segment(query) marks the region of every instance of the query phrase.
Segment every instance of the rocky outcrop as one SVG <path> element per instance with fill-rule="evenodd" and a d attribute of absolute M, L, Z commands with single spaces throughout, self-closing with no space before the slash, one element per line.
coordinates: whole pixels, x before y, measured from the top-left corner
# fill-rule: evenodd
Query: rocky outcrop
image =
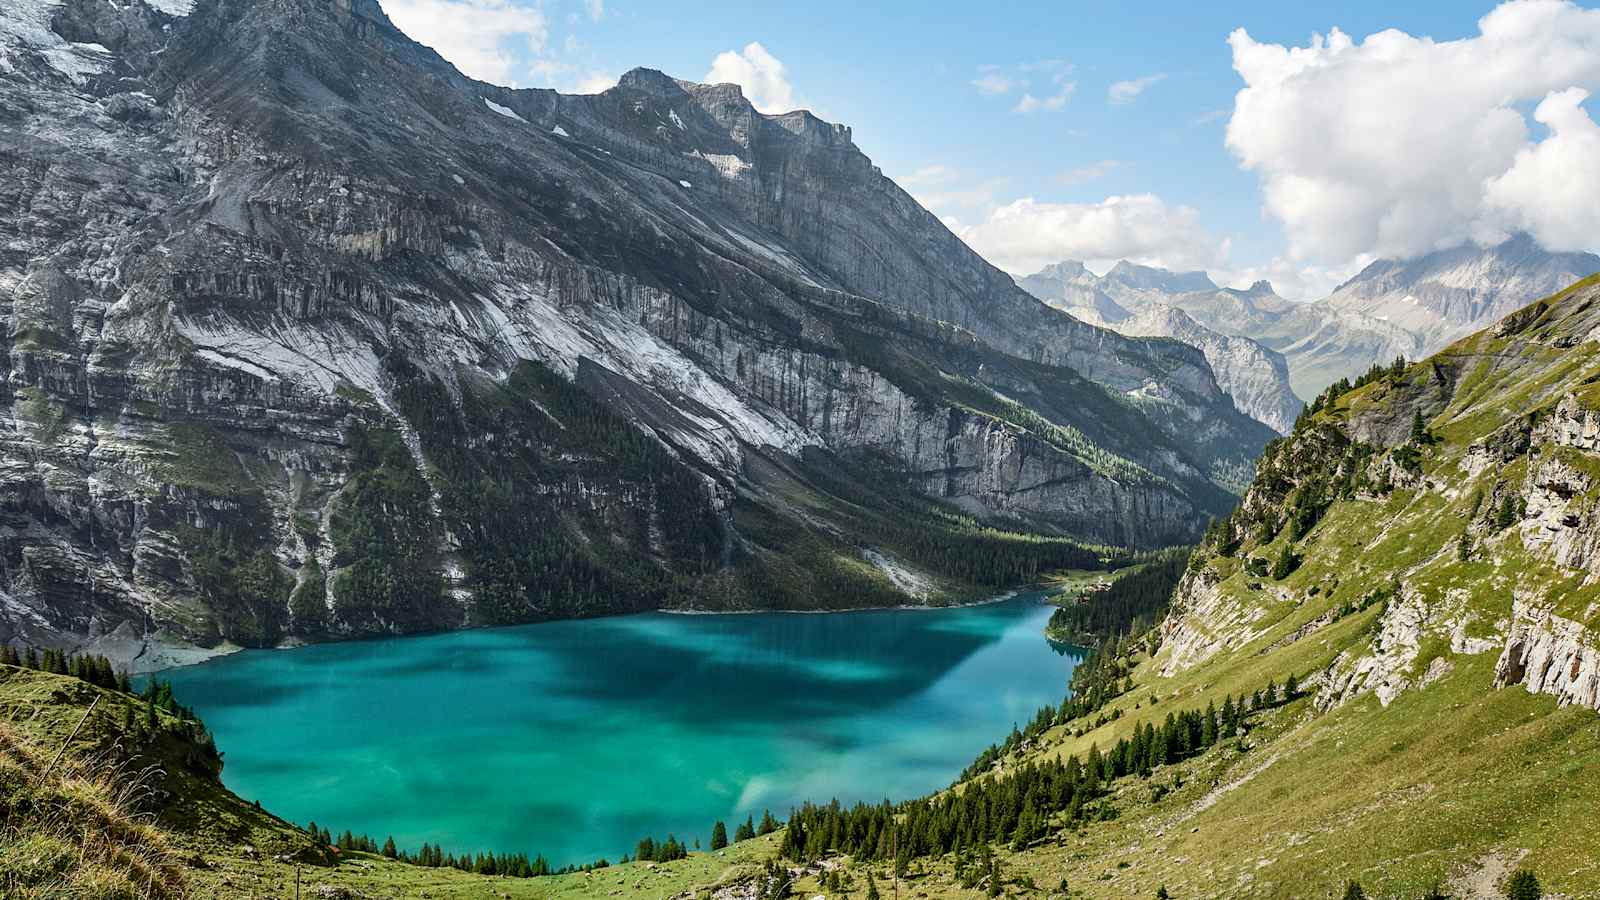
<path fill-rule="evenodd" d="M 1593 632 L 1579 623 L 1518 601 L 1514 610 L 1514 618 L 1496 669 L 1495 687 L 1522 685 L 1530 692 L 1554 695 L 1563 705 L 1574 704 L 1600 709 L 1600 643 Z"/>
<path fill-rule="evenodd" d="M 1366 652 L 1344 652 L 1319 676 L 1314 703 L 1319 710 L 1327 711 L 1366 693 L 1374 694 L 1382 706 L 1387 706 L 1403 691 L 1413 686 L 1415 679 L 1412 670 L 1429 622 L 1430 611 L 1416 595 L 1403 596 L 1391 602 L 1382 615 L 1377 633 Z"/>
<path fill-rule="evenodd" d="M 1047 266 L 1038 272 L 1018 280 L 1018 285 L 1047 304 L 1091 324 L 1108 326 L 1126 319 L 1132 314 L 1116 302 L 1101 286 L 1101 280 L 1079 262 L 1069 261 Z"/>
<path fill-rule="evenodd" d="M 1214 572 L 1202 567 L 1190 567 L 1174 592 L 1174 606 L 1161 626 L 1163 661 L 1162 675 L 1169 677 L 1197 666 L 1226 649 L 1241 646 L 1254 639 L 1257 633 L 1253 626 L 1263 618 L 1265 611 L 1255 604 L 1243 602 L 1222 588 Z"/>
<path fill-rule="evenodd" d="M 1330 649 L 1315 678 L 1318 709 L 1328 710 L 1368 695 L 1387 706 L 1406 691 L 1425 688 L 1456 670 L 1460 657 L 1498 651 L 1494 686 L 1518 685 L 1573 703 L 1596 707 L 1600 640 L 1593 627 L 1600 570 L 1600 422 L 1594 414 L 1600 285 L 1590 278 L 1514 314 L 1425 361 L 1376 373 L 1354 389 L 1317 405 L 1285 440 L 1269 446 L 1238 509 L 1210 532 L 1177 592 L 1161 633 L 1164 673 L 1176 674 L 1219 659 L 1240 659 L 1239 649 L 1264 637 L 1251 661 L 1337 629 L 1351 617 L 1366 616 L 1361 633 L 1347 629 L 1322 644 Z"/>

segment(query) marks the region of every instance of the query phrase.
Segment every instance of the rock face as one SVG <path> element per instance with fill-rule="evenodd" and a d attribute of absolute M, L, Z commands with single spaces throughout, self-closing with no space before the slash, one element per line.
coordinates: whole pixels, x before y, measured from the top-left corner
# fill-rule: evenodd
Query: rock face
<path fill-rule="evenodd" d="M 0 452 L 0 639 L 99 647 L 146 659 L 164 644 L 259 645 L 683 605 L 723 608 L 899 601 L 903 581 L 930 598 L 978 588 L 956 561 L 983 539 L 978 523 L 1140 547 L 1183 540 L 1231 502 L 1218 484 L 1238 477 L 1270 434 L 1234 410 L 1200 352 L 1173 342 L 1126 339 L 1047 308 L 985 263 L 873 166 L 845 129 L 802 112 L 760 115 L 732 85 L 697 85 L 638 69 L 598 96 L 500 88 L 472 81 L 396 30 L 373 0 L 201 0 L 197 3 L 30 0 L 0 22 L 0 306 L 7 323 Z M 1015 578 L 1051 560 L 1016 556 Z"/>
<path fill-rule="evenodd" d="M 1018 281 L 1020 287 L 1049 305 L 1091 324 L 1108 326 L 1126 319 L 1132 314 L 1115 301 L 1101 286 L 1101 280 L 1079 262 L 1068 261 L 1048 266 L 1039 272 Z"/>
<path fill-rule="evenodd" d="M 1586 253 L 1553 253 L 1545 251 L 1528 235 L 1522 234 L 1490 247 L 1464 246 L 1404 261 L 1384 260 L 1373 263 L 1339 287 L 1323 302 L 1331 309 L 1382 320 L 1419 336 L 1424 354 L 1436 352 L 1454 340 L 1498 320 L 1538 298 L 1549 296 L 1581 278 L 1600 271 L 1600 256 Z"/>
<path fill-rule="evenodd" d="M 1211 321 L 1255 322 L 1265 330 L 1263 308 L 1274 315 L 1299 306 L 1277 298 L 1265 283 L 1245 292 L 1218 289 L 1203 272 L 1178 273 L 1122 262 L 1100 278 L 1076 262 L 1063 262 L 1017 281 L 1019 285 L 1043 301 L 1087 322 L 1102 325 L 1128 336 L 1170 337 L 1202 351 L 1222 388 L 1241 412 L 1281 434 L 1287 433 L 1303 405 L 1290 386 L 1290 372 L 1282 355 L 1249 338 L 1203 325 L 1184 309 L 1192 307 Z"/>
<path fill-rule="evenodd" d="M 1498 651 L 1493 687 L 1520 686 L 1571 703 L 1600 709 L 1600 636 L 1594 627 L 1600 598 L 1600 360 L 1600 278 L 1591 277 L 1511 315 L 1422 362 L 1378 375 L 1328 403 L 1318 404 L 1288 438 L 1269 447 L 1237 511 L 1213 528 L 1180 584 L 1163 630 L 1162 672 L 1172 675 L 1208 662 L 1277 652 L 1294 645 L 1327 648 L 1313 680 L 1319 709 L 1327 710 L 1368 695 L 1387 706 L 1406 691 L 1424 689 L 1453 671 L 1462 659 Z"/>
<path fill-rule="evenodd" d="M 1541 609 L 1530 609 L 1519 603 L 1507 642 L 1496 668 L 1496 687 L 1523 684 L 1530 692 L 1552 694 L 1564 705 L 1575 704 L 1600 709 L 1600 650 L 1594 632 L 1578 623 Z"/>
<path fill-rule="evenodd" d="M 1203 352 L 1216 375 L 1219 385 L 1232 397 L 1237 408 L 1280 434 L 1288 434 L 1304 404 L 1291 390 L 1288 364 L 1283 356 L 1248 338 L 1227 336 L 1202 326 L 1182 310 L 1169 306 L 1151 306 L 1140 313 L 1111 325 L 1119 332 L 1131 336 L 1161 336 L 1174 338 Z"/>

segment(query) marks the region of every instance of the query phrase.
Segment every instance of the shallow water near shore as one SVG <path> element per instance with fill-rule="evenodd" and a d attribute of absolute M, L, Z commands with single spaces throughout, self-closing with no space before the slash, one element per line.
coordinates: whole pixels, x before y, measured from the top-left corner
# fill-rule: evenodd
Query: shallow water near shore
<path fill-rule="evenodd" d="M 369 834 L 413 850 L 425 841 L 452 850 L 542 853 L 555 865 L 619 857 L 645 834 L 706 843 L 714 820 L 740 821 L 769 807 L 781 820 L 798 801 L 905 799 L 944 787 L 981 751 L 1047 703 L 1059 703 L 1080 652 L 1049 643 L 1041 632 L 1052 608 L 1032 593 L 993 604 L 952 609 L 720 616 L 641 615 L 237 654 L 162 674 L 211 727 L 225 756 L 224 782 L 238 793 L 297 823 Z"/>

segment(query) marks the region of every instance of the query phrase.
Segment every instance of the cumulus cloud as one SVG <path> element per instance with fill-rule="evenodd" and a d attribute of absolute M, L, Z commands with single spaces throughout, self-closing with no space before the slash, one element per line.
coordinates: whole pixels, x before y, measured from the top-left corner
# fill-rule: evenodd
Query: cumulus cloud
<path fill-rule="evenodd" d="M 759 111 L 766 113 L 786 112 L 796 108 L 793 89 L 788 80 L 784 64 L 774 56 L 759 42 L 752 42 L 739 52 L 727 51 L 717 55 L 703 81 L 710 83 L 731 83 L 739 85 L 746 96 Z"/>
<path fill-rule="evenodd" d="M 415 40 L 431 47 L 465 74 L 482 81 L 509 86 L 517 86 L 517 75 L 526 69 L 520 54 L 536 55 L 542 52 L 548 37 L 548 24 L 540 10 L 503 0 L 384 0 L 384 10 L 395 25 Z"/>
<path fill-rule="evenodd" d="M 1131 103 L 1147 89 L 1164 80 L 1167 76 L 1163 74 L 1155 74 L 1135 79 L 1115 82 L 1108 88 L 1108 99 L 1112 104 L 1121 105 Z"/>
<path fill-rule="evenodd" d="M 1551 136 L 1536 144 L 1531 143 L 1518 151 L 1510 170 L 1486 182 L 1486 201 L 1511 227 L 1534 233 L 1549 250 L 1587 250 L 1600 244 L 1600 158 L 1600 129 L 1580 105 L 1590 94 L 1579 87 L 1550 94 L 1535 110 L 1534 119 L 1548 128 Z"/>
<path fill-rule="evenodd" d="M 1214 282 L 1221 286 L 1243 289 L 1248 288 L 1259 281 L 1268 281 L 1279 296 L 1292 300 L 1316 300 L 1327 296 L 1336 288 L 1375 260 L 1369 253 L 1337 265 L 1309 265 L 1280 256 L 1261 266 L 1239 266 L 1226 263 L 1208 271 Z"/>
<path fill-rule="evenodd" d="M 992 96 L 1008 93 L 1016 87 L 1018 83 L 992 67 L 987 67 L 971 82 L 981 94 Z"/>
<path fill-rule="evenodd" d="M 1027 197 L 994 209 L 982 222 L 953 229 L 973 248 L 992 263 L 1014 274 L 1028 274 L 1056 261 L 1075 260 L 1103 266 L 1121 259 L 1175 269 L 1211 268 L 1220 264 L 1227 254 L 1226 242 L 1218 241 L 1201 226 L 1197 211 L 1187 206 L 1170 206 L 1156 195 L 1111 196 L 1098 203 L 1075 204 L 1040 202 Z"/>
<path fill-rule="evenodd" d="M 1054 93 L 1045 96 L 1037 99 L 1031 92 L 1025 93 L 1013 110 L 1023 114 L 1041 111 L 1058 111 L 1064 107 L 1075 91 L 1077 86 L 1075 82 L 1065 81 L 1057 85 Z"/>
<path fill-rule="evenodd" d="M 1262 181 L 1266 213 L 1285 224 L 1292 259 L 1348 260 L 1364 253 L 1405 258 L 1471 240 L 1490 243 L 1521 227 L 1551 247 L 1596 246 L 1594 209 L 1600 208 L 1600 181 L 1596 180 L 1595 126 L 1579 105 L 1585 95 L 1570 90 L 1600 84 L 1600 10 L 1586 10 L 1566 0 L 1509 0 L 1480 19 L 1475 37 L 1441 42 L 1391 29 L 1357 41 L 1337 29 L 1297 47 L 1258 43 L 1240 28 L 1229 37 L 1234 66 L 1247 86 L 1237 95 L 1227 134 L 1228 146 Z M 1519 105 L 1542 100 L 1535 115 L 1550 133 L 1535 141 Z"/>

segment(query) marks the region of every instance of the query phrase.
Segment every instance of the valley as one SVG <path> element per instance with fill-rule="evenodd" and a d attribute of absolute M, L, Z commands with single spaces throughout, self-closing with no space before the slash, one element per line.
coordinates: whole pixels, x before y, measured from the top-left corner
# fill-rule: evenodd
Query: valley
<path fill-rule="evenodd" d="M 1583 105 L 1600 84 L 1600 13 L 1573 0 L 1507 0 L 1458 39 L 1460 10 L 1368 10 L 1389 27 L 1359 40 L 1335 28 L 1298 46 L 1257 42 L 1247 30 L 1325 28 L 1299 8 L 1023 11 L 765 6 L 665 14 L 661 5 L 514 0 L 0 0 L 0 808 L 0 897 L 30 900 L 495 898 L 557 900 L 1091 900 L 1225 898 L 1600 900 L 1600 255 L 1594 254 L 1600 141 Z"/>

